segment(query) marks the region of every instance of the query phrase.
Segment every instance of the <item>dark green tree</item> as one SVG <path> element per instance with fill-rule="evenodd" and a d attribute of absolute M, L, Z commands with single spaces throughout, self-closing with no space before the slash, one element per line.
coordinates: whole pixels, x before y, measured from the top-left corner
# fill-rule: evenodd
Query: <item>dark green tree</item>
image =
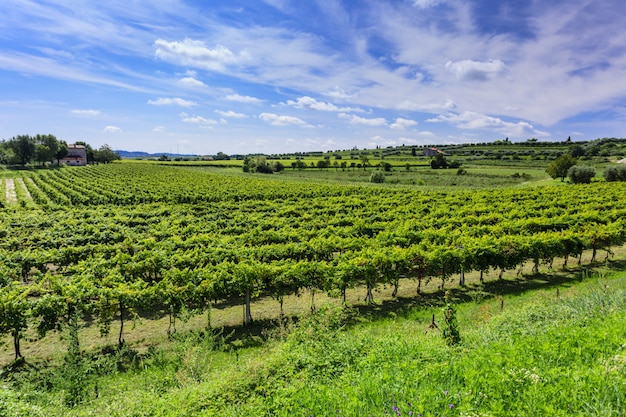
<path fill-rule="evenodd" d="M 547 167 L 546 171 L 553 179 L 560 178 L 562 182 L 567 175 L 569 168 L 576 165 L 576 159 L 570 154 L 564 154 L 556 159 Z"/>
<path fill-rule="evenodd" d="M 587 166 L 580 166 L 576 165 L 569 168 L 567 175 L 571 182 L 576 183 L 583 183 L 587 184 L 591 182 L 592 178 L 594 178 L 596 173 L 594 168 Z"/>
<path fill-rule="evenodd" d="M 19 135 L 9 140 L 8 145 L 15 155 L 19 163 L 23 166 L 31 162 L 31 161 L 35 155 L 35 140 L 27 135 Z"/>
<path fill-rule="evenodd" d="M 55 136 L 51 134 L 43 135 L 38 134 L 34 138 L 36 146 L 35 151 L 35 158 L 39 163 L 43 165 L 47 162 L 52 162 L 55 158 L 55 156 L 59 148 L 59 142 Z"/>
<path fill-rule="evenodd" d="M 94 152 L 94 161 L 100 163 L 109 163 L 116 160 L 120 160 L 121 156 L 112 150 L 110 146 L 104 143 L 99 149 Z"/>
<path fill-rule="evenodd" d="M 60 141 L 55 156 L 56 161 L 57 159 L 57 165 L 60 165 L 61 160 L 69 155 L 69 151 L 67 143 L 64 141 Z"/>

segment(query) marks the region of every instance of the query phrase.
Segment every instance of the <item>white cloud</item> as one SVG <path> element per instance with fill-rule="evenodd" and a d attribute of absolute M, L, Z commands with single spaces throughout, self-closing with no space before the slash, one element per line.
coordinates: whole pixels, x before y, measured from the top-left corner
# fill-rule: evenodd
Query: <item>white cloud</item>
<path fill-rule="evenodd" d="M 444 122 L 452 124 L 462 129 L 491 129 L 508 136 L 517 137 L 523 137 L 528 135 L 539 136 L 546 136 L 548 133 L 537 130 L 529 123 L 521 121 L 516 123 L 503 121 L 502 119 L 474 112 L 467 111 L 459 114 L 453 113 L 442 114 L 435 118 L 427 119 L 427 122 Z"/>
<path fill-rule="evenodd" d="M 255 104 L 259 104 L 263 102 L 263 100 L 254 97 L 248 96 L 244 96 L 237 94 L 226 95 L 226 100 L 231 101 L 245 103 Z"/>
<path fill-rule="evenodd" d="M 247 118 L 248 116 L 242 113 L 238 113 L 231 110 L 227 111 L 215 110 L 215 112 L 224 117 L 231 118 L 236 118 L 240 119 L 243 118 Z"/>
<path fill-rule="evenodd" d="M 344 107 L 341 108 L 331 103 L 319 101 L 315 99 L 308 96 L 304 96 L 297 99 L 297 101 L 289 100 L 287 101 L 287 105 L 302 109 L 306 109 L 322 111 L 337 112 L 345 112 L 364 111 L 358 108 Z"/>
<path fill-rule="evenodd" d="M 154 44 L 156 48 L 156 56 L 166 61 L 181 65 L 187 65 L 214 71 L 223 71 L 227 66 L 244 62 L 249 60 L 250 55 L 247 51 L 243 51 L 238 54 L 235 53 L 228 48 L 218 44 L 213 48 L 208 47 L 204 42 L 187 38 L 182 41 L 175 41 L 171 42 L 161 39 L 157 39 Z"/>
<path fill-rule="evenodd" d="M 457 79 L 467 81 L 486 81 L 502 74 L 506 72 L 506 65 L 500 60 L 484 62 L 469 60 L 463 60 L 454 62 L 448 61 L 445 65 L 446 70 L 455 75 Z"/>
<path fill-rule="evenodd" d="M 116 126 L 108 125 L 110 126 L 106 126 L 103 130 L 103 132 L 108 133 L 121 133 L 122 131 L 122 129 Z"/>
<path fill-rule="evenodd" d="M 175 105 L 183 107 L 190 107 L 198 105 L 196 102 L 185 100 L 181 98 L 159 98 L 156 100 L 148 100 L 147 104 L 154 105 Z"/>
<path fill-rule="evenodd" d="M 204 125 L 209 125 L 218 124 L 216 123 L 218 122 L 213 119 L 208 119 L 201 116 L 193 116 L 189 115 L 186 113 L 181 113 L 180 116 L 183 122 L 186 123 Z"/>
<path fill-rule="evenodd" d="M 159 132 L 163 132 L 167 129 L 163 126 L 156 126 L 151 130 L 156 133 Z"/>
<path fill-rule="evenodd" d="M 412 126 L 414 126 L 418 124 L 416 121 L 402 118 L 397 118 L 395 122 L 390 125 L 390 128 L 399 130 L 403 130 Z"/>
<path fill-rule="evenodd" d="M 376 127 L 381 126 L 387 126 L 387 121 L 383 118 L 373 118 L 369 119 L 360 117 L 355 115 L 350 115 L 342 113 L 338 116 L 342 118 L 349 119 L 350 124 L 360 124 L 368 126 Z"/>
<path fill-rule="evenodd" d="M 77 109 L 75 110 L 71 110 L 71 113 L 75 115 L 81 116 L 94 117 L 98 116 L 102 113 L 101 112 L 97 110 L 93 110 L 89 109 L 90 110 L 83 110 Z"/>
<path fill-rule="evenodd" d="M 190 76 L 189 77 L 185 77 L 179 80 L 178 80 L 177 84 L 183 87 L 194 89 L 192 88 L 202 88 L 207 87 L 207 85 L 201 81 L 198 80 Z"/>
<path fill-rule="evenodd" d="M 343 100 L 352 98 L 353 96 L 338 86 L 335 86 L 333 89 L 323 94 L 325 95 L 336 99 Z"/>
<path fill-rule="evenodd" d="M 303 126 L 311 127 L 305 121 L 299 118 L 291 116 L 273 114 L 271 113 L 261 113 L 259 116 L 260 119 L 270 123 L 271 124 L 277 126 L 284 126 L 291 125 Z"/>
<path fill-rule="evenodd" d="M 450 99 L 446 99 L 443 103 L 425 103 L 421 104 L 408 100 L 406 100 L 397 105 L 397 108 L 403 110 L 407 110 L 429 112 L 438 112 L 442 110 L 451 110 L 457 108 L 458 106 L 454 101 Z"/>

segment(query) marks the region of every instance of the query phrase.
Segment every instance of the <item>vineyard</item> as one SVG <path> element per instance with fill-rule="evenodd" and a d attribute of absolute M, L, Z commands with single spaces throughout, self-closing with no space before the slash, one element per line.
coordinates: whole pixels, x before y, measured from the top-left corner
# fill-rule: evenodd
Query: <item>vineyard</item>
<path fill-rule="evenodd" d="M 462 286 L 465 272 L 483 272 L 511 270 L 524 263 L 551 265 L 556 257 L 572 263 L 580 262 L 584 251 L 591 251 L 591 261 L 610 256 L 612 248 L 626 243 L 626 186 L 615 183 L 475 191 L 429 191 L 379 186 L 336 185 L 289 182 L 256 176 L 226 175 L 191 168 L 126 163 L 31 172 L 4 179 L 0 191 L 0 281 L 0 331 L 12 337 L 15 357 L 21 357 L 20 344 L 27 328 L 36 328 L 40 336 L 69 322 L 74 313 L 89 314 L 107 334 L 113 321 L 120 321 L 118 343 L 124 344 L 124 322 L 139 314 L 158 311 L 170 317 L 170 332 L 181 312 L 210 313 L 211 306 L 227 301 L 245 305 L 245 322 L 251 321 L 251 300 L 261 295 L 275 298 L 277 314 L 282 314 L 283 297 L 307 290 L 345 299 L 346 289 L 362 286 L 366 301 L 373 302 L 373 290 L 382 284 L 397 289 L 400 279 L 413 278 L 417 292 L 424 283 L 437 279 L 442 289 L 453 278 Z"/>

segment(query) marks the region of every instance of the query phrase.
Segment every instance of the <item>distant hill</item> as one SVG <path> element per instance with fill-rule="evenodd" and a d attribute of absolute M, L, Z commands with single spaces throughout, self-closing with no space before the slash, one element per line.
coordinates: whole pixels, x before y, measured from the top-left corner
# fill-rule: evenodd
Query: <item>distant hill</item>
<path fill-rule="evenodd" d="M 191 154 L 180 154 L 164 152 L 160 153 L 150 153 L 139 151 L 115 150 L 115 152 L 121 156 L 122 158 L 126 158 L 130 159 L 135 158 L 158 158 L 165 154 L 169 158 L 195 157 L 199 155 Z"/>

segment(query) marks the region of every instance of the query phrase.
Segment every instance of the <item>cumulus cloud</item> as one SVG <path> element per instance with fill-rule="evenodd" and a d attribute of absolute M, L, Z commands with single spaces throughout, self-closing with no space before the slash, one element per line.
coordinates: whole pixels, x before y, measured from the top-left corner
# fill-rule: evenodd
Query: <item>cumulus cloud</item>
<path fill-rule="evenodd" d="M 175 63 L 181 65 L 186 65 L 209 70 L 218 71 L 224 70 L 227 66 L 244 62 L 250 59 L 250 54 L 246 51 L 242 51 L 238 55 L 225 46 L 217 45 L 214 48 L 208 47 L 204 42 L 187 38 L 182 41 L 175 41 L 171 42 L 161 39 L 157 39 L 154 44 L 156 48 L 156 56 L 166 61 Z"/>
<path fill-rule="evenodd" d="M 271 113 L 261 113 L 259 116 L 260 119 L 270 123 L 271 124 L 277 126 L 297 125 L 300 126 L 310 126 L 303 120 L 299 118 L 291 116 L 273 114 Z"/>
<path fill-rule="evenodd" d="M 224 117 L 231 118 L 247 118 L 248 116 L 242 113 L 238 113 L 231 110 L 227 111 L 215 110 L 215 112 Z"/>
<path fill-rule="evenodd" d="M 202 88 L 207 87 L 207 85 L 201 81 L 198 80 L 193 77 L 189 76 L 190 77 L 185 77 L 179 80 L 178 80 L 177 84 L 183 87 L 190 88 Z"/>
<path fill-rule="evenodd" d="M 296 101 L 290 100 L 287 101 L 287 105 L 302 109 L 306 109 L 322 111 L 337 112 L 343 112 L 364 111 L 358 108 L 342 107 L 338 107 L 331 103 L 320 101 L 308 96 L 304 96 L 297 99 Z"/>
<path fill-rule="evenodd" d="M 414 126 L 418 124 L 419 123 L 413 120 L 401 118 L 397 118 L 395 122 L 390 125 L 390 128 L 398 130 L 403 130 L 412 126 Z"/>
<path fill-rule="evenodd" d="M 528 135 L 539 136 L 547 136 L 548 133 L 537 130 L 530 124 L 524 121 L 516 122 L 507 122 L 502 119 L 474 112 L 467 111 L 459 114 L 453 113 L 442 114 L 435 118 L 427 119 L 427 122 L 444 122 L 452 124 L 462 129 L 491 129 L 508 136 L 517 137 L 523 137 Z"/>
<path fill-rule="evenodd" d="M 231 101 L 245 103 L 255 104 L 259 104 L 263 102 L 263 100 L 254 97 L 248 96 L 244 96 L 237 94 L 226 95 L 226 100 Z"/>
<path fill-rule="evenodd" d="M 190 107 L 198 105 L 196 102 L 185 100 L 181 98 L 160 98 L 156 100 L 148 100 L 148 104 L 153 105 L 175 105 L 183 107 Z"/>
<path fill-rule="evenodd" d="M 167 129 L 163 126 L 156 126 L 151 130 L 156 133 L 161 132 L 163 132 Z"/>
<path fill-rule="evenodd" d="M 373 127 L 382 126 L 387 126 L 387 121 L 383 118 L 364 118 L 354 115 L 349 115 L 342 112 L 339 116 L 342 118 L 348 119 L 351 124 L 360 124 Z"/>
<path fill-rule="evenodd" d="M 71 113 L 75 115 L 82 116 L 92 117 L 99 116 L 101 112 L 97 110 L 88 109 L 83 110 L 79 109 L 74 109 L 76 110 L 71 110 Z"/>
<path fill-rule="evenodd" d="M 108 125 L 110 126 L 106 126 L 103 130 L 103 132 L 108 133 L 121 133 L 122 131 L 122 129 L 116 126 Z"/>
<path fill-rule="evenodd" d="M 502 74 L 506 72 L 506 65 L 500 60 L 493 60 L 484 62 L 469 60 L 463 60 L 454 62 L 448 61 L 445 65 L 446 70 L 455 75 L 457 79 L 465 81 L 486 81 Z"/>

